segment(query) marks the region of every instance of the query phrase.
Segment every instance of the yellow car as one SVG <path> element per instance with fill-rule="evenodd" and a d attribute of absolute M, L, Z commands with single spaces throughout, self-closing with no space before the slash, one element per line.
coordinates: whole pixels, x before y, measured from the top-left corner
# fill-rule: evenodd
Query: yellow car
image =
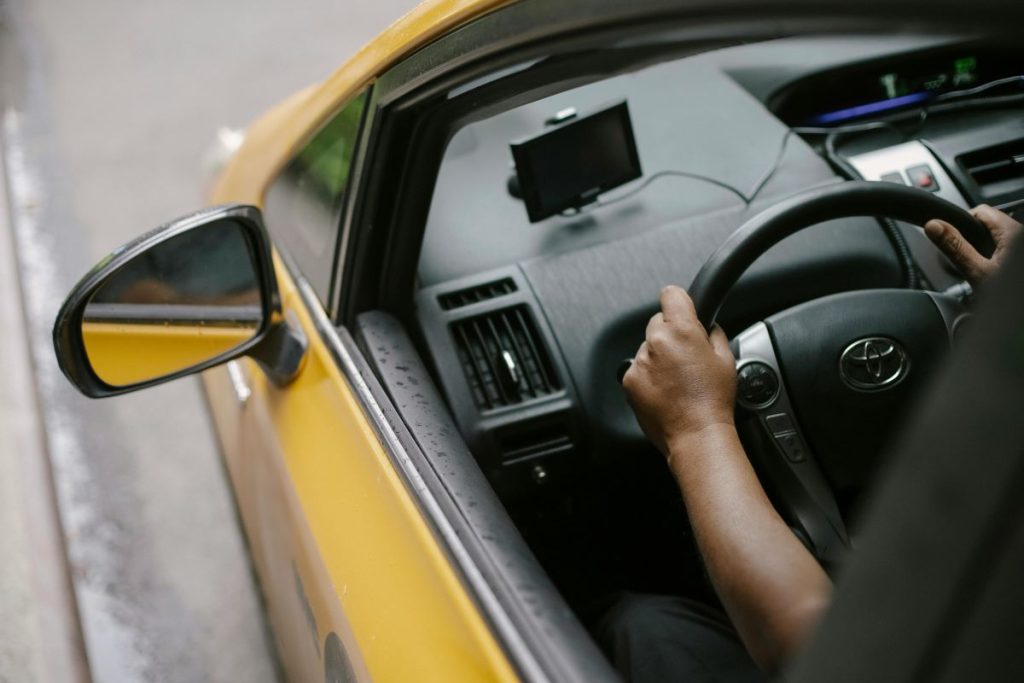
<path fill-rule="evenodd" d="M 938 216 L 958 227 L 981 252 L 992 252 L 988 235 L 965 210 L 981 201 L 1010 210 L 1024 201 L 1023 50 L 1018 38 L 1024 7 L 989 0 L 767 3 L 753 0 L 428 0 L 377 38 L 325 81 L 294 95 L 252 124 L 210 192 L 211 207 L 150 232 L 107 257 L 72 290 L 53 329 L 58 362 L 70 381 L 90 397 L 117 395 L 200 371 L 285 672 L 291 681 L 616 681 L 618 675 L 589 634 L 604 597 L 622 591 L 679 595 L 714 604 L 677 488 L 637 425 L 618 380 L 666 283 L 688 284 L 703 323 L 717 321 L 732 335 L 739 382 L 737 421 L 751 458 L 776 507 L 829 571 L 847 567 L 819 638 L 793 674 L 799 680 L 938 680 L 985 660 L 989 671 L 1010 672 L 1020 643 L 978 634 L 1021 633 L 1016 617 L 993 607 L 986 586 L 1020 607 L 1002 557 L 1021 557 L 1014 491 L 1020 431 L 995 401 L 1007 395 L 995 377 L 1021 378 L 1010 361 L 983 345 L 1022 329 L 1020 308 L 1000 293 L 1021 282 L 1022 264 L 1007 268 L 976 316 L 962 277 L 937 253 L 917 226 Z M 861 534 L 851 522 L 883 453 L 904 424 L 909 434 Z M 986 454 L 942 451 L 954 438 L 915 440 L 958 424 Z M 967 363 L 1011 363 L 1003 375 Z M 983 386 L 949 384 L 970 370 Z M 913 397 L 926 396 L 924 412 L 911 409 Z"/>

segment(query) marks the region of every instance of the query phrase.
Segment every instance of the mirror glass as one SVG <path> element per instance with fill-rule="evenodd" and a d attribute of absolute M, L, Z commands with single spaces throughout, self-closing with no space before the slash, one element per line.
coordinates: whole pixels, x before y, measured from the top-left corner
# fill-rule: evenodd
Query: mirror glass
<path fill-rule="evenodd" d="M 87 357 L 96 375 L 110 386 L 128 386 L 173 374 L 230 352 L 254 337 L 263 328 L 263 310 L 255 257 L 241 225 L 230 219 L 222 219 L 182 232 L 141 252 L 107 277 L 84 309 L 81 332 Z"/>

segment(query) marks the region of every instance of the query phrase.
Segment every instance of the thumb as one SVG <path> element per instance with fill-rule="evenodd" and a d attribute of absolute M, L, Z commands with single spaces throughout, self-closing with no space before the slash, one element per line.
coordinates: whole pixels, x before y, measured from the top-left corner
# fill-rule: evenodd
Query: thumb
<path fill-rule="evenodd" d="M 925 233 L 929 238 L 961 271 L 969 281 L 976 283 L 987 275 L 988 262 L 966 241 L 958 230 L 946 221 L 934 219 L 924 225 Z"/>

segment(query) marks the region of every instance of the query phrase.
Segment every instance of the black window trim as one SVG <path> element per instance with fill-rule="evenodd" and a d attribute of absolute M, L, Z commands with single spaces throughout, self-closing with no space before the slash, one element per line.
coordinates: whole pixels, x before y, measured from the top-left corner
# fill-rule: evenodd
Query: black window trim
<path fill-rule="evenodd" d="M 274 176 L 263 196 L 263 212 L 268 232 L 275 241 L 275 248 L 282 250 L 285 246 L 284 241 L 276 239 L 275 232 L 271 225 L 278 218 L 270 207 L 268 200 L 274 186 L 281 181 L 287 170 L 312 141 L 345 109 L 358 98 L 365 97 L 355 135 L 355 143 L 345 186 L 330 211 L 331 215 L 329 222 L 331 233 L 324 248 L 326 255 L 325 261 L 327 267 L 326 290 L 321 294 L 314 284 L 310 284 L 322 309 L 331 310 L 334 275 L 338 269 L 339 257 L 343 255 L 342 245 L 346 242 L 341 228 L 343 219 L 351 203 L 350 198 L 355 196 L 355 186 L 365 148 L 365 132 L 375 90 L 373 80 L 356 89 L 338 105 L 293 148 L 286 162 Z M 307 267 L 293 254 L 292 261 L 302 273 L 309 273 L 313 270 Z"/>
<path fill-rule="evenodd" d="M 329 286 L 326 299 L 323 303 L 331 319 L 335 319 L 336 304 L 339 288 L 339 275 L 346 257 L 355 211 L 355 205 L 361 195 L 361 188 L 370 142 L 376 111 L 377 88 L 375 82 L 371 81 L 345 102 L 365 94 L 364 106 L 356 138 L 357 142 L 349 171 L 348 182 L 342 198 L 335 213 L 334 224 L 337 230 L 332 248 L 334 254 L 329 281 Z M 345 105 L 341 106 L 331 116 L 337 115 Z"/>

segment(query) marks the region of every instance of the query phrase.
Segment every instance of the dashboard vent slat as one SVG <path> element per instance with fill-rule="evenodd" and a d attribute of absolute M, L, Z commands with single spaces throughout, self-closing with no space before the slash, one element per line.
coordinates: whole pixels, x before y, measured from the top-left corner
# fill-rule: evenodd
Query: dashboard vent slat
<path fill-rule="evenodd" d="M 507 405 L 513 403 L 518 391 L 518 386 L 510 381 L 506 376 L 508 372 L 502 368 L 505 361 L 503 341 L 496 328 L 492 316 L 476 319 L 485 324 L 486 337 L 481 331 L 482 344 L 486 351 L 486 357 L 495 378 L 495 383 L 501 398 L 501 405 Z M 473 325 L 480 329 L 475 320 Z"/>
<path fill-rule="evenodd" d="M 510 340 L 514 350 L 514 354 L 515 358 L 519 364 L 522 376 L 526 383 L 528 391 L 533 395 L 537 395 L 537 389 L 531 377 L 532 373 L 528 371 L 526 366 L 529 362 L 529 356 L 525 353 L 523 348 L 512 327 L 509 322 L 506 312 L 501 312 L 497 317 L 500 319 L 505 336 Z"/>
<path fill-rule="evenodd" d="M 485 388 L 490 405 L 507 405 L 507 399 L 504 395 L 499 384 L 494 356 L 493 346 L 488 344 L 488 337 L 484 335 L 476 319 L 469 324 L 471 344 L 471 352 L 477 367 L 485 379 Z"/>
<path fill-rule="evenodd" d="M 474 399 L 478 406 L 489 409 L 493 404 L 486 387 L 486 383 L 477 362 L 477 358 L 474 354 L 474 344 L 470 341 L 465 328 L 459 328 L 456 332 L 459 343 L 457 345 L 460 362 L 466 374 Z"/>
<path fill-rule="evenodd" d="M 459 290 L 438 295 L 438 301 L 441 308 L 446 311 L 485 301 L 516 292 L 517 288 L 515 282 L 510 278 L 504 278 L 499 280 L 485 283 Z"/>
<path fill-rule="evenodd" d="M 538 375 L 544 390 L 550 393 L 558 388 L 557 384 L 553 381 L 553 373 L 549 372 L 548 363 L 540 362 L 542 357 L 538 350 L 538 343 L 535 343 L 535 334 L 526 334 L 525 338 L 532 355 L 532 368 Z M 529 330 L 529 326 L 521 308 L 514 310 L 514 314 L 521 330 Z"/>
<path fill-rule="evenodd" d="M 518 404 L 556 393 L 562 388 L 556 378 L 551 359 L 526 306 L 520 305 L 456 321 L 451 324 L 453 338 L 456 344 L 458 356 L 477 407 L 486 410 Z"/>
<path fill-rule="evenodd" d="M 1024 190 L 1024 139 L 1005 143 L 969 153 L 958 158 L 958 162 L 965 172 L 974 182 L 981 191 L 983 198 L 991 199 L 1012 193 L 1018 193 Z"/>

